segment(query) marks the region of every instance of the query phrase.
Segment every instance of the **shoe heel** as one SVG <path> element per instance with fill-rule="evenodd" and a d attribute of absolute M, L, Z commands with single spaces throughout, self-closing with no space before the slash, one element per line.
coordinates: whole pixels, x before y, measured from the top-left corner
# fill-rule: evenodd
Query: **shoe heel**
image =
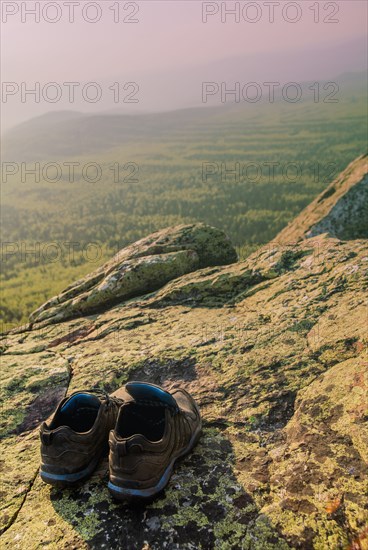
<path fill-rule="evenodd" d="M 77 472 L 68 474 L 62 474 L 52 473 L 48 472 L 41 467 L 40 470 L 40 476 L 42 480 L 46 483 L 56 487 L 67 487 L 72 486 L 78 483 L 83 481 L 91 476 L 97 465 L 100 459 L 106 453 L 102 453 L 95 458 L 83 469 Z"/>

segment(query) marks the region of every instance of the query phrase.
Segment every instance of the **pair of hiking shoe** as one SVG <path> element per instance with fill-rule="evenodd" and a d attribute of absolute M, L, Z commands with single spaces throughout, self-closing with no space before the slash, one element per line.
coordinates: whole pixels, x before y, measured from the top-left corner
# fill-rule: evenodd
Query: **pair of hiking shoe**
<path fill-rule="evenodd" d="M 142 382 L 130 382 L 110 396 L 100 390 L 81 392 L 75 392 L 61 401 L 49 423 L 44 422 L 40 427 L 41 449 L 41 462 L 40 474 L 43 481 L 55 486 L 69 486 L 84 480 L 92 474 L 100 459 L 109 450 L 109 477 L 108 488 L 116 499 L 151 498 L 161 491 L 169 481 L 175 461 L 189 452 L 199 439 L 201 428 L 201 421 L 199 409 L 193 398 L 184 389 L 174 389 L 171 393 L 155 385 Z"/>

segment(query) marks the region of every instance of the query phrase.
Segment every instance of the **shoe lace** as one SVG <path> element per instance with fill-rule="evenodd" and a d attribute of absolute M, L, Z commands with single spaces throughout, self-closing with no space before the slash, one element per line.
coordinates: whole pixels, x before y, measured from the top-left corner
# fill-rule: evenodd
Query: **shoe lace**
<path fill-rule="evenodd" d="M 108 408 L 116 407 L 120 407 L 124 402 L 124 400 L 117 397 L 107 395 L 106 399 L 106 403 Z"/>
<path fill-rule="evenodd" d="M 123 400 L 119 398 L 114 396 L 110 396 L 106 391 L 101 388 L 97 387 L 95 387 L 85 391 L 90 392 L 99 396 L 104 400 L 107 408 L 109 409 L 115 407 L 119 407 L 123 404 Z"/>

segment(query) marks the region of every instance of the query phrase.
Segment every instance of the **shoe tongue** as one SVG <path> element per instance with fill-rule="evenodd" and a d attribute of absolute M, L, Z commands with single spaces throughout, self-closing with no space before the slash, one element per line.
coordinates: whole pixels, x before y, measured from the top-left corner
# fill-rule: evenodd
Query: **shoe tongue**
<path fill-rule="evenodd" d="M 157 386 L 152 384 L 141 382 L 130 382 L 126 384 L 126 390 L 133 398 L 138 404 L 147 404 L 160 405 L 168 407 L 176 411 L 178 410 L 178 406 L 175 400 L 172 395 L 168 392 Z"/>

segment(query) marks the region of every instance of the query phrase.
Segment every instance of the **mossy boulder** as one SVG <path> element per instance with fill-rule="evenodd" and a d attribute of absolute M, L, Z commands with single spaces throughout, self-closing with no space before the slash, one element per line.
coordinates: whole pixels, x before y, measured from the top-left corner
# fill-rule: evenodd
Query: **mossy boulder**
<path fill-rule="evenodd" d="M 67 288 L 57 296 L 48 301 L 29 316 L 32 324 L 45 325 L 92 313 L 135 296 L 140 296 L 161 287 L 167 282 L 184 274 L 206 266 L 221 265 L 235 262 L 237 258 L 235 250 L 227 237 L 222 231 L 204 224 L 179 226 L 162 230 L 127 247 L 117 253 L 111 260 L 91 274 Z"/>

